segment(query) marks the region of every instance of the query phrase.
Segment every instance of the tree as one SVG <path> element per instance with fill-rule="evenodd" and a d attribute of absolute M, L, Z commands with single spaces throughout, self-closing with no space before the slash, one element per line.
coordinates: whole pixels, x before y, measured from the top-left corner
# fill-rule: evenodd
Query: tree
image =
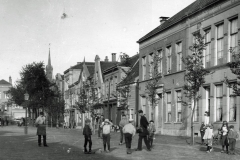
<path fill-rule="evenodd" d="M 159 85 L 159 82 L 162 77 L 161 73 L 159 69 L 159 62 L 160 62 L 162 58 L 159 52 L 155 50 L 153 54 L 152 61 L 150 63 L 150 76 L 151 80 L 147 82 L 146 89 L 146 93 L 148 94 L 148 98 L 151 104 L 152 110 L 154 110 L 156 105 L 158 104 L 158 101 L 159 99 L 157 95 L 157 89 Z M 152 120 L 153 119 L 155 118 L 153 114 Z"/>
<path fill-rule="evenodd" d="M 203 65 L 203 52 L 206 46 L 204 42 L 204 35 L 203 37 L 200 33 L 195 35 L 195 41 L 192 46 L 189 47 L 189 50 L 193 53 L 190 55 L 188 55 L 184 58 L 182 58 L 183 63 L 185 66 L 186 71 L 185 75 L 185 79 L 187 83 L 183 86 L 184 93 L 186 98 L 188 98 L 190 102 L 193 102 L 193 108 L 191 105 L 191 133 L 192 145 L 194 145 L 194 132 L 193 127 L 194 116 L 196 105 L 201 96 L 199 93 L 199 89 L 205 82 L 205 76 L 210 72 L 204 68 Z M 185 106 L 189 103 L 184 102 Z"/>

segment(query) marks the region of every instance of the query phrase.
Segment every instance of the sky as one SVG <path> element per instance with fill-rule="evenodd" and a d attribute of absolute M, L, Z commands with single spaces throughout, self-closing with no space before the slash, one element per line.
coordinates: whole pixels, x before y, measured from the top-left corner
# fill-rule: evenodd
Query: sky
<path fill-rule="evenodd" d="M 35 62 L 42 62 L 46 65 L 48 61 L 49 46 L 51 55 L 51 63 L 53 67 L 53 73 L 54 77 L 58 73 L 63 74 L 69 67 L 77 64 L 77 62 L 82 62 L 85 56 L 85 61 L 94 62 L 95 56 L 99 55 L 100 59 L 104 60 L 107 55 L 111 61 L 111 53 L 117 53 L 117 60 L 121 52 L 131 56 L 136 54 L 139 50 L 138 40 L 160 24 L 159 17 L 171 17 L 196 0 L 0 0 L 0 79 L 8 80 L 11 75 L 13 82 L 21 78 L 19 74 L 23 66 Z M 64 13 L 68 16 L 63 19 L 61 17 Z"/>

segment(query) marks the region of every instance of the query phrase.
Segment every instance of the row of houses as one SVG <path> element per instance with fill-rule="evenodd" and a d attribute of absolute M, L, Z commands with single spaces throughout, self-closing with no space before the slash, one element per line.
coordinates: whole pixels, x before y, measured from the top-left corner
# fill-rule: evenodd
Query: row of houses
<path fill-rule="evenodd" d="M 89 113 L 82 114 L 76 104 L 78 101 L 81 105 L 87 99 L 87 104 L 91 106 L 94 113 L 99 113 L 112 120 L 114 124 L 118 124 L 123 113 L 134 119 L 138 122 L 137 110 L 142 109 L 148 120 L 153 119 L 156 125 L 157 131 L 162 134 L 173 135 L 190 135 L 190 119 L 191 107 L 182 105 L 181 101 L 187 101 L 183 91 L 183 86 L 186 82 L 184 78 L 185 72 L 185 67 L 181 60 L 181 58 L 191 54 L 189 47 L 194 43 L 194 37 L 198 32 L 205 36 L 206 50 L 204 50 L 203 66 L 211 73 L 205 77 L 205 83 L 199 92 L 202 96 L 197 105 L 194 116 L 194 127 L 195 133 L 199 132 L 200 124 L 208 118 L 214 125 L 215 128 L 219 128 L 223 121 L 227 121 L 239 131 L 240 125 L 240 111 L 239 107 L 240 101 L 239 97 L 234 96 L 231 89 L 223 82 L 226 77 L 233 83 L 237 83 L 237 78 L 226 65 L 232 58 L 229 48 L 238 46 L 239 38 L 240 22 L 239 18 L 240 10 L 240 0 L 197 0 L 170 18 L 166 17 L 160 17 L 160 24 L 155 28 L 137 41 L 139 45 L 139 53 L 131 57 L 120 55 L 121 62 L 116 62 L 116 53 L 112 53 L 112 61 L 108 61 L 107 56 L 103 62 L 97 54 L 93 62 L 82 62 L 71 67 L 64 72 L 64 75 L 59 77 L 63 83 L 64 98 L 66 102 L 66 106 L 65 121 L 69 123 L 76 123 L 79 127 L 83 125 L 84 117 L 90 117 Z M 152 80 L 151 72 L 153 56 L 157 51 L 162 59 L 159 62 L 159 71 L 162 75 L 157 88 L 158 96 L 158 102 L 156 106 L 151 106 L 146 88 L 147 83 Z M 129 92 L 122 93 L 121 86 L 129 86 Z M 80 96 L 84 89 L 88 94 L 83 100 Z M 122 103 L 127 96 L 127 111 Z M 209 116 L 204 115 L 207 112 Z"/>

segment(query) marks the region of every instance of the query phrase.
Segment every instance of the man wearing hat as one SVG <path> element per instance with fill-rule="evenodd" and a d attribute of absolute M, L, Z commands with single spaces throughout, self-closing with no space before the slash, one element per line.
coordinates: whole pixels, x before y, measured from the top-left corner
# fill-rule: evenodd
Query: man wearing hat
<path fill-rule="evenodd" d="M 84 153 L 87 154 L 87 153 L 91 154 L 92 141 L 91 138 L 92 132 L 92 128 L 90 124 L 91 122 L 91 120 L 87 118 L 85 121 L 85 125 L 83 129 L 83 134 L 85 139 L 84 146 Z M 89 142 L 89 152 L 87 149 L 87 145 Z"/>
<path fill-rule="evenodd" d="M 134 124 L 134 120 L 133 119 L 129 119 L 129 123 L 127 124 L 123 127 L 123 131 L 125 139 L 126 146 L 127 150 L 127 154 L 131 154 L 131 149 L 132 137 L 135 135 L 136 131 L 136 130 L 133 124 Z"/>
<path fill-rule="evenodd" d="M 141 118 L 140 119 L 140 127 L 139 131 L 141 131 L 137 133 L 139 133 L 138 146 L 136 150 L 137 151 L 141 151 L 142 149 L 142 140 L 144 139 L 145 144 L 147 148 L 147 151 L 151 151 L 149 142 L 148 137 L 149 134 L 148 129 L 147 130 L 149 124 L 146 118 L 143 114 L 143 112 L 144 111 L 140 110 L 138 112 Z"/>
<path fill-rule="evenodd" d="M 109 152 L 110 150 L 110 132 L 113 124 L 108 120 L 110 119 L 105 119 L 103 124 L 101 125 L 102 129 L 102 133 L 103 141 L 104 151 Z M 106 149 L 106 144 L 108 147 L 108 149 Z"/>

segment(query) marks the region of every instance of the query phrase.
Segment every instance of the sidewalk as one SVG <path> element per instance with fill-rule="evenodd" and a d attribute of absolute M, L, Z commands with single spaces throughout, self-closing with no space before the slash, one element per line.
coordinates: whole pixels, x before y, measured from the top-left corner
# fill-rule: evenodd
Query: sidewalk
<path fill-rule="evenodd" d="M 102 153 L 98 152 L 95 154 L 87 155 L 82 153 L 83 147 L 84 139 L 82 135 L 82 131 L 74 129 L 63 129 L 47 128 L 47 140 L 49 147 L 38 147 L 37 143 L 36 128 L 34 127 L 29 127 L 28 131 L 28 135 L 24 135 L 24 128 L 13 126 L 9 126 L 5 127 L 0 127 L 0 160 L 70 160 L 89 159 L 93 160 L 97 159 L 112 160 L 125 160 L 129 159 L 140 160 L 153 160 L 157 159 L 164 160 L 188 160 L 205 159 L 209 160 L 222 159 L 236 160 L 240 158 L 240 141 L 238 141 L 237 146 L 237 151 L 238 155 L 229 155 L 220 153 L 222 147 L 218 146 L 214 146 L 214 150 L 211 154 L 205 153 L 206 147 L 198 144 L 191 146 L 187 144 L 186 139 L 191 140 L 185 137 L 163 136 L 156 136 L 154 144 L 154 149 L 150 152 L 146 151 L 146 148 L 143 142 L 143 150 L 140 152 L 133 151 L 135 150 L 137 145 L 138 136 L 136 135 L 133 140 L 132 149 L 133 153 L 131 155 L 127 155 L 125 145 L 118 146 L 119 140 L 119 133 L 111 133 L 111 153 Z M 97 135 L 93 135 L 92 138 L 94 151 L 102 149 L 102 139 L 98 139 Z M 68 148 L 71 148 L 71 152 L 67 153 Z M 200 139 L 196 137 L 196 141 L 200 141 Z"/>

